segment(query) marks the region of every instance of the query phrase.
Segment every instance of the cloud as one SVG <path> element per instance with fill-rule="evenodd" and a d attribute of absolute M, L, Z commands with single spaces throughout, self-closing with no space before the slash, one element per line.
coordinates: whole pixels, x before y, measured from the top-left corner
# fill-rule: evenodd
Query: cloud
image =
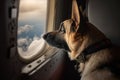
<path fill-rule="evenodd" d="M 33 38 L 33 40 L 39 40 L 41 38 L 35 35 Z"/>
<path fill-rule="evenodd" d="M 39 20 L 41 16 L 42 17 L 44 18 L 46 16 L 47 4 L 47 0 L 21 0 L 20 3 L 19 17 L 19 20 L 25 20 L 34 19 L 38 19 L 39 17 Z"/>
<path fill-rule="evenodd" d="M 25 13 L 23 12 L 29 12 L 33 11 L 41 9 L 39 10 L 45 10 L 47 6 L 46 7 L 47 3 L 47 0 L 21 0 L 20 5 L 20 12 L 23 13 L 21 12 Z"/>
<path fill-rule="evenodd" d="M 19 38 L 17 42 L 19 48 L 20 46 L 24 52 L 25 51 L 26 51 L 28 47 L 32 41 L 32 39 L 30 38 Z"/>
<path fill-rule="evenodd" d="M 44 43 L 45 43 L 43 39 L 36 36 L 35 36 L 33 40 L 27 48 L 27 50 L 25 52 L 23 48 L 25 47 L 19 47 L 18 45 L 18 50 L 20 55 L 24 58 L 28 58 L 28 59 L 34 56 L 39 53 L 39 52 L 43 50 Z M 29 40 L 28 42 L 26 41 L 23 42 L 29 43 Z"/>
<path fill-rule="evenodd" d="M 18 29 L 18 35 L 23 34 L 21 33 L 27 32 L 33 29 L 33 26 L 29 25 L 25 25 L 23 26 L 19 26 Z"/>

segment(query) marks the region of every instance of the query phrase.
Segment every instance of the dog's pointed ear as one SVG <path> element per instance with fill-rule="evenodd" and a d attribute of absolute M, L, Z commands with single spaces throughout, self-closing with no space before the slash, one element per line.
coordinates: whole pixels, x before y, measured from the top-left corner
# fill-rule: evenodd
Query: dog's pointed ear
<path fill-rule="evenodd" d="M 77 3 L 77 1 L 75 0 L 73 0 L 72 5 L 72 19 L 75 21 L 76 27 L 79 25 L 80 21 L 80 16 L 79 9 Z"/>

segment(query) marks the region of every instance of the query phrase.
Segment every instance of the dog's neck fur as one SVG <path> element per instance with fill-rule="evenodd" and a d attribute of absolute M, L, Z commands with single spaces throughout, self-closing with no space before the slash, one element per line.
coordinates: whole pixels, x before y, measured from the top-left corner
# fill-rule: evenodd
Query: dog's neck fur
<path fill-rule="evenodd" d="M 72 61 L 73 60 L 79 55 L 80 55 L 80 54 L 84 49 L 97 42 L 101 40 L 106 38 L 106 36 L 100 31 L 90 23 L 88 22 L 86 22 L 86 26 L 83 26 L 86 28 L 83 28 L 87 30 L 85 34 L 83 36 L 83 40 L 80 46 L 79 45 L 79 49 L 76 51 L 71 51 L 70 56 Z"/>
<path fill-rule="evenodd" d="M 104 39 L 107 39 L 105 35 L 90 23 L 88 21 L 86 24 L 86 28 L 84 29 L 87 29 L 87 32 L 84 36 L 84 38 L 81 45 L 80 45 L 78 50 L 75 52 L 73 51 L 69 54 L 72 54 L 71 58 L 72 56 L 72 59 L 74 59 L 81 54 L 82 51 L 91 45 L 95 43 Z M 80 70 L 78 71 L 83 72 L 85 72 L 81 75 L 84 75 L 88 73 L 94 69 L 89 69 L 89 72 L 87 68 L 84 70 L 84 69 L 87 64 L 87 62 L 84 63 L 80 63 Z M 88 60 L 92 57 L 90 55 L 87 60 Z M 95 63 L 93 64 L 97 64 L 99 63 Z M 74 55 L 75 54 L 77 55 Z"/>

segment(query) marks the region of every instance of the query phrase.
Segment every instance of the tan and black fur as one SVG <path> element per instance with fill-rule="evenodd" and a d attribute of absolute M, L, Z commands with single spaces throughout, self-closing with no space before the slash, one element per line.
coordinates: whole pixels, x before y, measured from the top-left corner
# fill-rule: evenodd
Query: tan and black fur
<path fill-rule="evenodd" d="M 79 10 L 76 0 L 73 0 L 72 11 L 72 15 L 71 19 L 66 20 L 61 23 L 60 28 L 58 31 L 50 32 L 45 34 L 43 37 L 50 45 L 60 48 L 64 49 L 69 52 L 68 53 L 71 60 L 75 60 L 78 55 L 80 55 L 83 50 L 92 44 L 93 44 L 101 40 L 106 39 L 107 39 L 107 37 L 93 25 L 87 21 L 80 21 L 82 20 L 81 17 L 84 18 L 80 15 L 82 15 Z M 113 47 L 109 48 L 103 49 L 94 53 L 89 55 L 90 56 L 86 56 L 87 60 L 83 63 L 79 63 L 79 70 L 81 73 L 81 80 L 120 80 L 120 52 L 118 47 Z"/>

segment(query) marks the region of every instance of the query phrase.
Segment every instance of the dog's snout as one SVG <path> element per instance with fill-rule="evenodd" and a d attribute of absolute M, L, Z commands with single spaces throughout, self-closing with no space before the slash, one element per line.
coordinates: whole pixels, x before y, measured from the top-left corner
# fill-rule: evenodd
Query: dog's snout
<path fill-rule="evenodd" d="M 49 38 L 53 38 L 53 37 L 50 33 L 46 33 L 43 37 L 45 39 Z"/>

